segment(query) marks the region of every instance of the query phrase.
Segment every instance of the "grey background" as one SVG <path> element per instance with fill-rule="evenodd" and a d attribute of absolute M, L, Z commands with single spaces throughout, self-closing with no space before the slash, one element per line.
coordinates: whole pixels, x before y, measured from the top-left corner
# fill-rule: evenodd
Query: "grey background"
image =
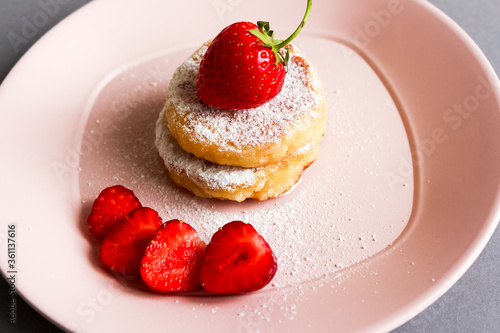
<path fill-rule="evenodd" d="M 446 293 L 432 305 L 412 320 L 393 331 L 394 333 L 414 332 L 500 332 L 500 228 L 498 228 L 478 259 L 459 281 Z M 49 0 L 0 0 L 0 82 L 2 82 L 11 69 L 27 50 L 47 31 L 65 17 L 91 0 L 57 0 L 61 4 L 51 14 L 46 23 L 40 18 L 39 25 L 31 36 L 14 47 L 7 38 L 9 31 L 21 35 L 21 30 L 26 20 L 32 21 L 34 15 L 41 10 L 40 2 L 48 4 Z M 498 74 L 500 71 L 500 0 L 429 0 L 454 20 L 473 38 L 489 59 Z M 13 325 L 8 323 L 8 284 L 0 278 L 0 332 L 60 332 L 62 331 L 41 316 L 20 298 L 17 310 L 17 323 Z"/>

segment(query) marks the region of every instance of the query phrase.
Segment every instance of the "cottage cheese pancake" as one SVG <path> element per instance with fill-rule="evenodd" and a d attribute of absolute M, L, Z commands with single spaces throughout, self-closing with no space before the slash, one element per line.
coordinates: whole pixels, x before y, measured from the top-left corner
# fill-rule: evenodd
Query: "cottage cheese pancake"
<path fill-rule="evenodd" d="M 230 110 L 212 107 L 203 103 L 197 95 L 196 80 L 200 62 L 210 43 L 208 41 L 180 66 L 177 69 L 169 85 L 165 107 L 166 122 L 172 135 L 183 149 L 199 158 L 218 164 L 245 167 L 259 167 L 278 162 L 288 155 L 292 154 L 307 143 L 317 144 L 324 134 L 326 126 L 326 106 L 322 87 L 316 72 L 309 62 L 300 53 L 296 47 L 291 46 L 289 63 L 284 85 L 280 93 L 268 103 L 253 109 Z"/>
<path fill-rule="evenodd" d="M 236 201 L 242 201 L 248 198 L 253 198 L 259 200 L 264 200 L 275 197 L 289 190 L 300 178 L 301 172 L 311 164 L 318 157 L 319 145 L 314 142 L 307 143 L 280 161 L 262 167 L 248 168 L 216 164 L 199 158 L 183 150 L 171 135 L 165 120 L 165 110 L 162 110 L 156 125 L 156 144 L 159 154 L 163 159 L 171 178 L 174 182 L 201 197 L 224 199 Z"/>

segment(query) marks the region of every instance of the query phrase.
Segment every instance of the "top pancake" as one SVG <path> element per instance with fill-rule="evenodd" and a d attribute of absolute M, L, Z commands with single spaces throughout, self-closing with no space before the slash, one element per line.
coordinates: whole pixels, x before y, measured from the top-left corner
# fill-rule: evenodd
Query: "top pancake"
<path fill-rule="evenodd" d="M 288 69 L 282 91 L 271 101 L 259 107 L 251 109 L 231 110 L 212 107 L 203 103 L 197 95 L 196 82 L 200 62 L 210 43 L 208 41 L 180 66 L 176 70 L 169 85 L 165 107 L 166 117 L 171 134 L 184 150 L 200 158 L 219 164 L 247 167 L 258 167 L 279 161 L 308 142 L 319 142 L 325 131 L 326 115 L 326 107 L 322 88 L 316 72 L 308 61 L 302 57 L 296 47 L 291 47 Z"/>

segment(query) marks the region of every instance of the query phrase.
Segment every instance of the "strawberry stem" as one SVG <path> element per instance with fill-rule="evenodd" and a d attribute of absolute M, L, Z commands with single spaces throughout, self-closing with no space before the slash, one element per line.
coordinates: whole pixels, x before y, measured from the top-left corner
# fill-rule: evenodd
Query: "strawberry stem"
<path fill-rule="evenodd" d="M 276 46 L 279 50 L 288 44 L 298 35 L 305 24 L 309 16 L 312 5 L 312 0 L 308 0 L 305 14 L 301 22 L 295 31 L 288 38 L 277 45 Z"/>
<path fill-rule="evenodd" d="M 263 46 L 271 48 L 276 57 L 276 61 L 275 65 L 277 65 L 281 62 L 283 62 L 286 68 L 288 62 L 289 56 L 289 52 L 287 48 L 285 55 L 278 51 L 288 44 L 298 35 L 305 24 L 309 16 L 311 10 L 312 4 L 312 0 L 308 0 L 305 14 L 301 22 L 294 32 L 285 40 L 275 40 L 273 36 L 274 32 L 270 28 L 269 22 L 261 21 L 257 22 L 259 29 L 249 29 L 249 32 L 256 36 L 263 42 Z"/>

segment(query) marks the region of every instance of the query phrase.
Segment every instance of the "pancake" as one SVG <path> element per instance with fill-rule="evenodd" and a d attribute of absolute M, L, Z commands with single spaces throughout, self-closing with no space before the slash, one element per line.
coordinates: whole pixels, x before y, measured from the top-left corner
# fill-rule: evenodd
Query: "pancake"
<path fill-rule="evenodd" d="M 197 157 L 183 150 L 170 133 L 165 117 L 165 109 L 163 109 L 156 124 L 156 147 L 165 164 L 171 178 L 176 184 L 185 188 L 200 197 L 230 200 L 241 202 L 248 198 L 252 198 L 261 201 L 276 197 L 290 189 L 300 178 L 301 172 L 314 162 L 318 155 L 319 145 L 313 141 L 304 145 L 278 162 L 271 163 L 263 167 L 249 168 L 216 164 Z"/>
<path fill-rule="evenodd" d="M 326 107 L 324 95 L 318 75 L 307 59 L 302 56 L 296 47 L 291 46 L 288 69 L 282 91 L 271 101 L 259 107 L 251 109 L 231 110 L 211 107 L 203 103 L 197 95 L 196 80 L 200 62 L 210 43 L 207 42 L 182 64 L 175 72 L 168 88 L 165 114 L 171 134 L 183 149 L 199 158 L 218 164 L 245 167 L 259 167 L 278 162 L 308 143 L 318 143 L 324 134 L 326 126 Z"/>

